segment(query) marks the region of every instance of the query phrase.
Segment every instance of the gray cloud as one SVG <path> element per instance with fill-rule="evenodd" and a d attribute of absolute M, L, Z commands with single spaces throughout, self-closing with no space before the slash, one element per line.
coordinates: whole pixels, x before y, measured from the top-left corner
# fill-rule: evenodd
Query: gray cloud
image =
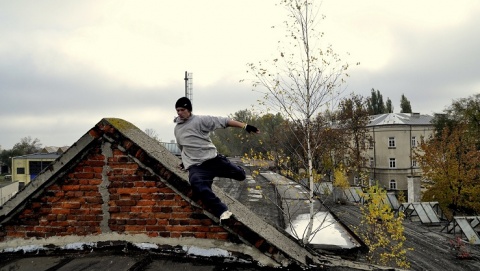
<path fill-rule="evenodd" d="M 171 21 L 162 21 L 162 16 L 155 16 L 155 26 L 148 20 L 122 20 L 129 11 L 114 4 L 100 1 L 42 1 L 41 5 L 34 1 L 2 1 L 0 8 L 1 25 L 0 56 L 0 146 L 8 150 L 24 136 L 38 137 L 44 145 L 71 145 L 103 117 L 119 117 L 130 121 L 142 129 L 153 128 L 165 142 L 173 139 L 174 102 L 184 94 L 183 70 L 177 68 L 182 66 L 194 73 L 193 86 L 194 112 L 199 114 L 228 115 L 252 107 L 260 97 L 247 83 L 237 82 L 248 77 L 237 55 L 245 59 L 244 63 L 266 59 L 275 51 L 276 43 L 255 30 L 278 24 L 265 17 L 265 25 L 256 19 L 250 23 L 248 9 L 243 10 L 240 17 L 248 19 L 237 22 L 228 20 L 229 27 L 217 28 L 216 19 L 210 17 L 207 24 L 197 23 L 205 28 L 205 33 L 194 32 L 192 24 L 172 26 Z M 389 48 L 394 55 L 385 66 L 374 71 L 367 63 L 351 69 L 346 91 L 368 96 L 372 88 L 380 90 L 384 97 L 392 100 L 396 113 L 400 110 L 400 98 L 403 93 L 411 102 L 413 110 L 422 113 L 440 112 L 454 99 L 463 98 L 479 92 L 480 82 L 478 66 L 480 62 L 480 38 L 476 33 L 480 27 L 480 16 L 465 16 L 464 20 L 454 25 L 427 32 L 422 30 L 422 25 L 411 29 L 399 25 L 389 26 L 394 39 L 393 47 Z M 132 55 L 128 55 L 130 46 L 111 53 L 121 60 L 113 65 L 107 57 L 100 67 L 91 62 L 92 54 L 86 57 L 68 47 L 78 40 L 87 44 L 101 40 L 99 52 L 109 53 L 110 40 L 124 41 L 130 38 L 142 38 L 141 43 L 132 43 Z M 125 69 L 116 70 L 114 65 L 124 65 L 127 69 L 132 58 L 138 66 L 161 63 L 149 66 L 160 71 L 149 71 L 159 79 L 153 84 L 123 80 Z M 133 54 L 138 51 L 159 47 L 155 55 Z M 228 29 L 237 34 L 228 36 L 228 51 L 222 43 Z M 124 28 L 130 32 L 116 32 L 114 37 L 103 37 L 109 30 L 120 31 Z M 127 36 L 137 29 L 145 32 L 140 35 Z M 138 8 L 149 12 L 146 4 Z M 98 33 L 93 31 L 98 25 L 102 29 Z M 154 33 L 155 37 L 147 37 L 144 33 Z M 267 12 L 251 8 L 254 13 Z M 191 16 L 200 12 L 189 10 Z M 218 59 L 228 59 L 226 65 Z M 130 67 L 134 71 L 143 67 Z M 168 77 L 178 73 L 178 78 Z M 348 31 L 356 31 L 355 25 Z M 372 43 L 384 41 L 372 39 Z M 183 31 L 175 32 L 178 26 Z M 218 31 L 209 32 L 209 27 Z M 212 61 L 205 61 L 209 55 Z"/>

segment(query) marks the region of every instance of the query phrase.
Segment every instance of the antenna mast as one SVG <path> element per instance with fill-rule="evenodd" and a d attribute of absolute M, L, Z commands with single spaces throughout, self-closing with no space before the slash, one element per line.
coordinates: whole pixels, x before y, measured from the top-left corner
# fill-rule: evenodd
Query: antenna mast
<path fill-rule="evenodd" d="M 193 102 L 193 90 L 192 86 L 193 82 L 193 74 L 186 71 L 185 72 L 185 79 L 184 77 L 185 83 L 185 97 L 189 98 L 191 102 L 192 100 Z"/>

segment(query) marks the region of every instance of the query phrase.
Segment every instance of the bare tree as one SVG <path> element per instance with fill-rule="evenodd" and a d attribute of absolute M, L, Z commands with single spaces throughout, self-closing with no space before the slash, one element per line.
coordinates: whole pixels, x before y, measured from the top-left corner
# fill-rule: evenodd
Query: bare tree
<path fill-rule="evenodd" d="M 157 141 L 161 142 L 161 140 L 158 135 L 156 131 L 155 130 L 151 128 L 147 128 L 146 130 L 145 128 L 145 133 L 150 137 L 156 140 Z"/>
<path fill-rule="evenodd" d="M 287 33 L 285 41 L 279 41 L 278 55 L 274 60 L 248 64 L 249 70 L 256 79 L 253 84 L 254 88 L 264 94 L 263 104 L 271 111 L 282 114 L 283 117 L 291 123 L 290 128 L 296 136 L 295 141 L 296 159 L 306 171 L 310 190 L 309 199 L 310 203 L 309 222 L 306 230 L 302 238 L 303 243 L 310 243 L 312 236 L 313 220 L 316 212 L 314 208 L 314 170 L 313 166 L 315 158 L 312 153 L 319 147 L 321 142 L 315 140 L 313 120 L 317 114 L 328 107 L 329 103 L 336 100 L 341 92 L 340 86 L 344 81 L 348 67 L 333 50 L 330 45 L 322 46 L 323 33 L 316 28 L 323 17 L 319 15 L 320 8 L 314 1 L 282 0 L 281 4 L 288 10 L 289 19 L 285 21 L 285 25 Z"/>

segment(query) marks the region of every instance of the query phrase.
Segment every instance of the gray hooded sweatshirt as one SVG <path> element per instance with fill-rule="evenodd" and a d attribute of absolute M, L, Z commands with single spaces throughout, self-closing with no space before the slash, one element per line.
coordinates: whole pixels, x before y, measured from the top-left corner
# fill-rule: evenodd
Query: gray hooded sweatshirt
<path fill-rule="evenodd" d="M 176 117 L 174 121 L 176 124 L 174 132 L 177 143 L 181 151 L 182 162 L 186 170 L 193 165 L 198 165 L 217 156 L 217 150 L 210 138 L 210 132 L 220 128 L 226 128 L 229 119 L 224 117 L 219 117 L 203 115 L 192 115 L 187 120 L 183 120 L 178 117 Z"/>

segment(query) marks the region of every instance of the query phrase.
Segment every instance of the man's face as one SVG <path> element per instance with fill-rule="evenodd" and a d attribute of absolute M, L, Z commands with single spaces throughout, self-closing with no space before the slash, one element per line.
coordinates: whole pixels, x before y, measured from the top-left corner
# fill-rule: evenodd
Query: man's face
<path fill-rule="evenodd" d="M 180 118 L 180 119 L 185 120 L 189 118 L 190 116 L 190 112 L 186 109 L 181 107 L 177 107 L 179 108 L 176 108 L 177 114 Z"/>

